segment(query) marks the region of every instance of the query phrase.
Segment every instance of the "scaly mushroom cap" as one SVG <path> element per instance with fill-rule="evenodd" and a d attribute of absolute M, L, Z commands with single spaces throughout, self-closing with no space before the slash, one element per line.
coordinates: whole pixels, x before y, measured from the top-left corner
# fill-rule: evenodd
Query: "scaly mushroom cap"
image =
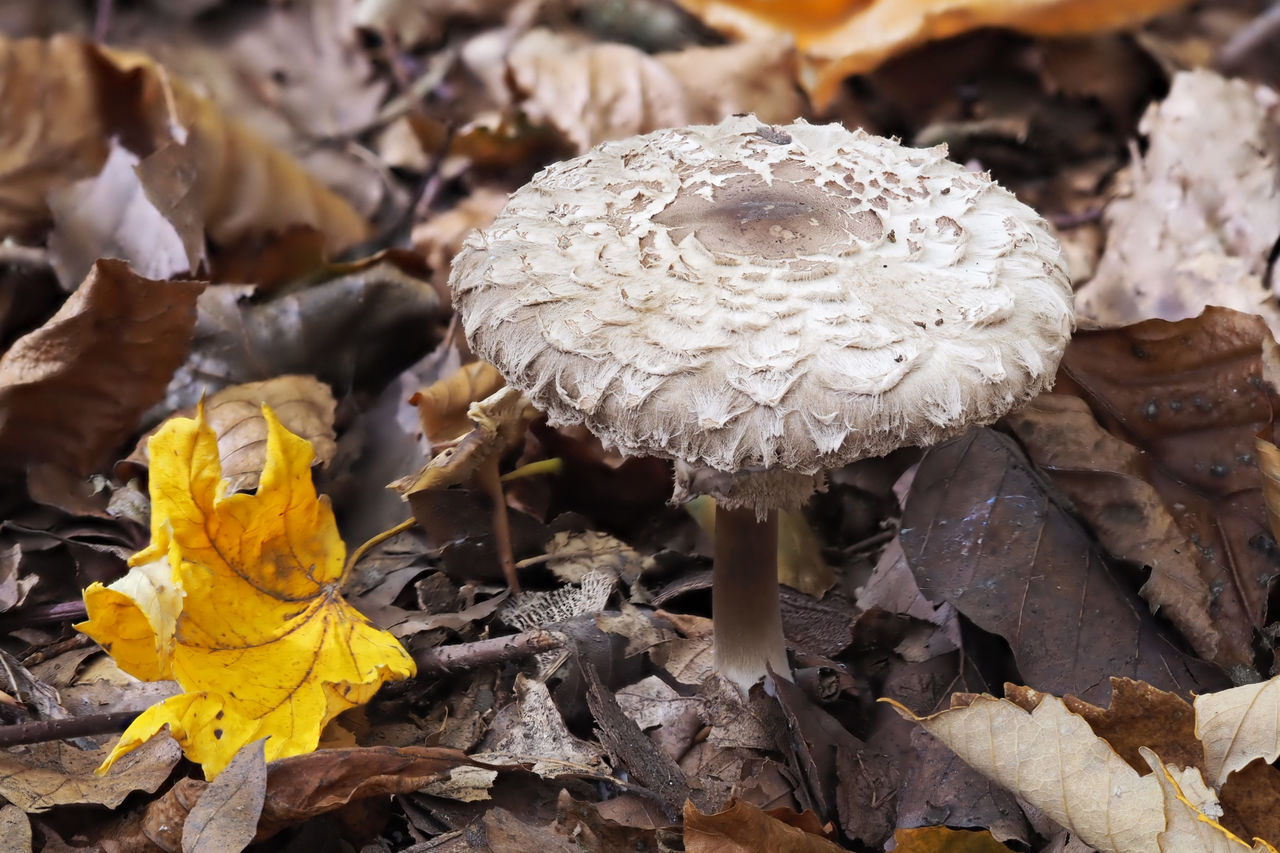
<path fill-rule="evenodd" d="M 1039 215 L 989 178 L 947 160 L 944 146 L 922 151 L 836 125 L 766 126 L 750 116 L 602 144 L 586 155 L 552 165 L 515 193 L 492 226 L 470 236 L 452 266 L 451 285 L 469 343 L 557 424 L 581 423 L 626 454 L 663 456 L 723 471 L 762 468 L 809 474 L 908 445 L 926 445 L 990 421 L 1049 386 L 1073 325 L 1071 289 L 1060 250 Z"/>

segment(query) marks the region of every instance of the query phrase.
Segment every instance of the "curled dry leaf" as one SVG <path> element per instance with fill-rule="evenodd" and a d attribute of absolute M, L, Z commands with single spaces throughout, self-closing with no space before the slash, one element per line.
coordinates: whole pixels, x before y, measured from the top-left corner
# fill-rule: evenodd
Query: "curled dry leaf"
<path fill-rule="evenodd" d="M 476 426 L 468 416 L 471 405 L 485 399 L 501 389 L 507 382 L 489 362 L 475 361 L 462 366 L 451 374 L 416 392 L 407 402 L 417 407 L 424 433 L 433 446 L 459 439 Z"/>
<path fill-rule="evenodd" d="M 1203 741 L 1209 781 L 1219 787 L 1230 774 L 1243 768 L 1259 757 L 1272 764 L 1280 755 L 1280 730 L 1275 723 L 1280 717 L 1280 679 L 1273 679 L 1196 697 L 1194 704 L 1196 715 L 1196 735 Z"/>
<path fill-rule="evenodd" d="M 137 276 L 120 260 L 101 260 L 77 290 L 43 326 L 17 340 L 0 360 L 0 467 L 24 468 L 36 460 L 56 463 L 82 475 L 90 472 L 136 428 L 143 412 L 161 398 L 163 388 L 187 354 L 196 320 L 196 301 L 204 285 L 187 281 L 154 281 Z"/>
<path fill-rule="evenodd" d="M 787 123 L 806 112 L 806 105 L 794 86 L 794 56 L 789 40 L 777 36 L 732 46 L 696 48 L 652 56 L 626 44 L 584 42 L 546 29 L 534 29 L 522 36 L 512 47 L 506 61 L 520 98 L 522 111 L 536 122 L 553 125 L 582 153 L 600 142 L 682 125 L 714 123 L 737 113 L 754 112 L 762 122 Z"/>
<path fill-rule="evenodd" d="M 1140 125 L 1148 140 L 1147 152 L 1133 164 L 1129 191 L 1106 207 L 1107 245 L 1095 275 L 1076 295 L 1079 313 L 1109 326 L 1156 318 L 1179 320 L 1197 315 L 1209 304 L 1264 316 L 1274 333 L 1280 334 L 1280 311 L 1262 279 L 1269 251 L 1280 228 L 1280 188 L 1274 179 L 1274 164 L 1280 156 L 1280 139 L 1274 131 L 1280 114 L 1280 97 L 1275 90 L 1197 70 L 1176 75 L 1166 100 L 1149 108 Z"/>
<path fill-rule="evenodd" d="M 922 44 L 983 27 L 1007 27 L 1036 35 L 1069 36 L 1126 26 L 1182 4 L 1187 0 L 985 0 L 870 0 L 856 3 L 807 0 L 781 3 L 758 0 L 677 0 L 680 5 L 699 16 L 706 24 L 742 39 L 775 38 L 782 33 L 793 38 L 801 57 L 800 80 L 819 110 L 831 104 L 844 77 L 869 71 L 891 57 Z"/>
<path fill-rule="evenodd" d="M 45 225 L 50 215 L 45 200 L 51 191 L 98 173 L 106 161 L 111 137 L 128 140 L 133 154 L 146 160 L 169 146 L 177 146 L 191 183 L 180 193 L 194 197 L 209 234 L 220 243 L 233 243 L 249 235 L 301 223 L 314 225 L 326 234 L 332 251 L 342 250 L 368 237 L 368 224 L 344 201 L 306 173 L 294 159 L 236 121 L 223 116 L 215 104 L 199 96 L 145 55 L 101 48 L 66 35 L 47 40 L 0 40 L 0 66 L 6 70 L 1 85 L 8 110 L 0 138 L 0 235 L 29 234 Z M 145 188 L 149 173 L 139 170 Z M 47 110 L 48 103 L 59 103 L 58 110 Z"/>
<path fill-rule="evenodd" d="M 469 404 L 467 415 L 473 427 L 452 446 L 439 453 L 417 474 L 391 484 L 408 499 L 416 492 L 444 488 L 469 482 L 487 465 L 520 441 L 529 422 L 537 413 L 525 397 L 513 388 L 505 387 L 481 401 Z"/>
<path fill-rule="evenodd" d="M 199 269 L 205 253 L 203 217 L 197 212 L 180 209 L 190 205 L 191 197 L 180 191 L 171 194 L 174 200 L 163 212 L 150 197 L 139 169 L 139 158 L 113 137 L 105 164 L 97 175 L 52 190 L 47 198 L 54 225 L 49 238 L 49 257 L 62 285 L 69 291 L 87 275 L 98 258 L 125 258 L 141 276 L 162 280 Z M 147 158 L 152 174 L 161 157 Z"/>
<path fill-rule="evenodd" d="M 1162 763 L 1154 752 L 1144 749 L 1143 756 L 1152 770 L 1152 775 L 1160 785 L 1167 825 L 1166 830 L 1158 835 L 1159 850 L 1163 853 L 1242 853 L 1251 849 L 1257 853 L 1275 853 L 1276 848 L 1260 838 L 1252 847 L 1203 813 L 1183 789 L 1177 777 Z"/>

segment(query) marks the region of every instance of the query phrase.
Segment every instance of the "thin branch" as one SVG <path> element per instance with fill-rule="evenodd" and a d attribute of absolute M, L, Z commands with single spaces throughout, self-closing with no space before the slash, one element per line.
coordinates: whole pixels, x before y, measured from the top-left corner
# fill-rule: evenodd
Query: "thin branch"
<path fill-rule="evenodd" d="M 0 727 L 0 747 L 5 747 L 121 732 L 142 712 L 138 711 L 128 711 L 21 723 Z"/>

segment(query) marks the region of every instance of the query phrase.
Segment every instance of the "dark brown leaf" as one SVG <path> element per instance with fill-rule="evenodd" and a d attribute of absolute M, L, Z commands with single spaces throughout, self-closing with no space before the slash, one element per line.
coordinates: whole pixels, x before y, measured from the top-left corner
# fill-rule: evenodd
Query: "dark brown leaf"
<path fill-rule="evenodd" d="M 36 461 L 53 461 L 81 475 L 91 473 L 137 426 L 143 412 L 161 398 L 164 387 L 187 354 L 195 321 L 195 303 L 204 285 L 185 281 L 152 281 L 136 275 L 121 261 L 101 260 L 81 286 L 43 327 L 19 339 L 0 360 L 0 466 L 18 470 Z"/>
<path fill-rule="evenodd" d="M 436 290 L 390 263 L 369 262 L 351 273 L 302 290 L 266 299 L 255 299 L 255 289 L 245 286 L 214 286 L 201 295 L 191 357 L 174 378 L 166 403 L 173 410 L 195 405 L 202 391 L 212 392 L 233 384 L 269 379 L 282 374 L 311 374 L 335 388 L 379 388 L 434 345 L 432 328 L 443 314 Z"/>
<path fill-rule="evenodd" d="M 1060 369 L 1057 391 L 1081 397 L 1108 434 L 1134 448 L 1121 473 L 1135 475 L 1152 486 L 1164 505 L 1161 513 L 1140 501 L 1126 512 L 1149 518 L 1149 531 L 1128 534 L 1121 557 L 1160 567 L 1193 560 L 1200 579 L 1194 595 L 1187 585 L 1192 579 L 1189 569 L 1180 570 L 1171 586 L 1167 571 L 1153 572 L 1151 584 L 1166 584 L 1164 595 L 1151 594 L 1152 603 L 1172 608 L 1171 617 L 1201 654 L 1229 666 L 1242 667 L 1241 678 L 1250 675 L 1252 631 L 1266 624 L 1266 601 L 1280 570 L 1280 553 L 1267 523 L 1256 460 L 1255 435 L 1270 434 L 1275 397 L 1262 380 L 1264 350 L 1272 344 L 1269 330 L 1259 317 L 1220 308 L 1208 308 L 1200 317 L 1176 322 L 1153 320 L 1110 331 L 1080 333 L 1069 346 Z M 1076 474 L 1076 485 L 1060 484 L 1074 498 L 1095 492 L 1083 506 L 1106 509 L 1105 495 L 1119 488 L 1114 474 L 1093 478 Z M 1204 618 L 1198 613 L 1207 592 L 1211 625 L 1220 635 L 1217 651 L 1205 647 Z M 1125 498 L 1120 498 L 1100 527 L 1118 528 L 1116 516 L 1125 514 Z M 1043 442 L 1028 442 L 1037 463 L 1044 449 Z M 1075 462 L 1045 458 L 1050 466 L 1072 468 Z M 1179 555 L 1178 533 L 1193 546 Z M 1135 536 L 1149 540 L 1151 548 L 1135 549 Z"/>
<path fill-rule="evenodd" d="M 776 682 L 778 698 L 793 736 L 792 749 L 820 817 L 837 818 L 845 835 L 871 846 L 881 845 L 893 831 L 896 805 L 895 797 L 899 784 L 899 773 L 890 758 L 857 738 L 828 713 L 815 705 L 799 688 L 779 678 Z"/>
<path fill-rule="evenodd" d="M 921 464 L 905 506 L 901 535 L 904 551 L 924 595 L 936 603 L 947 601 L 984 631 L 1001 636 L 1009 643 L 1025 684 L 1058 695 L 1072 693 L 1088 701 L 1105 701 L 1110 692 L 1108 678 L 1113 675 L 1141 679 L 1165 690 L 1206 692 L 1228 686 L 1221 672 L 1181 653 L 1138 595 L 1124 585 L 1080 526 L 1056 503 L 1038 474 L 1010 439 L 983 428 L 933 448 Z"/>

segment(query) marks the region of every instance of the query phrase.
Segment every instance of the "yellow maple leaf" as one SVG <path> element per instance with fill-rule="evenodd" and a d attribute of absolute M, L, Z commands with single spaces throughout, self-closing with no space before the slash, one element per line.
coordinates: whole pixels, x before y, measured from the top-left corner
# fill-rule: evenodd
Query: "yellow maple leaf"
<path fill-rule="evenodd" d="M 313 751 L 325 724 L 342 711 L 368 701 L 384 681 L 413 676 L 415 664 L 395 638 L 371 624 L 339 595 L 345 552 L 327 497 L 317 497 L 310 475 L 312 444 L 286 430 L 267 406 L 267 459 L 257 493 L 227 495 L 214 432 L 205 421 L 202 407 L 197 419 L 173 418 L 150 440 L 151 543 L 130 560 L 131 573 L 108 588 L 95 583 L 84 592 L 89 619 L 76 627 L 100 643 L 124 670 L 142 679 L 175 678 L 185 692 L 149 708 L 129 726 L 99 773 L 167 725 L 190 759 L 203 765 L 206 778 L 213 779 L 242 746 L 265 736 L 267 760 Z"/>

